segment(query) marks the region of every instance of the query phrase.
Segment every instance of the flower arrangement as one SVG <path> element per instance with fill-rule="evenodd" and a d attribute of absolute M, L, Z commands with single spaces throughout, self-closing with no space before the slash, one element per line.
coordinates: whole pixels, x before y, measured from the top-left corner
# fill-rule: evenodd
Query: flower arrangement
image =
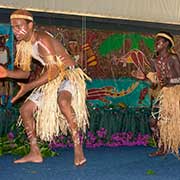
<path fill-rule="evenodd" d="M 151 136 L 148 122 L 150 113 L 149 109 L 139 108 L 141 109 L 122 109 L 111 107 L 107 109 L 102 108 L 94 109 L 94 107 L 90 107 L 89 109 L 91 116 L 91 127 L 86 134 L 80 135 L 80 139 L 83 144 L 86 148 L 108 147 L 131 146 L 137 146 L 139 145 L 146 146 L 146 145 L 155 147 L 156 145 L 154 140 Z M 0 129 L 1 130 L 0 143 L 0 155 L 6 154 L 23 155 L 27 154 L 29 151 L 29 144 L 26 136 L 24 131 L 24 127 L 16 127 L 16 120 L 19 115 L 19 106 L 9 109 L 5 108 L 0 111 L 3 116 L 1 123 L 3 125 Z M 53 142 L 47 142 L 39 141 L 39 146 L 43 157 L 50 156 L 54 156 L 57 154 L 56 148 L 62 148 L 73 147 L 73 144 L 70 133 L 66 136 L 60 135 L 54 138 Z M 113 126 L 113 130 L 115 133 L 109 132 L 112 131 L 107 122 L 112 122 L 115 124 L 110 124 L 110 127 Z M 126 132 L 117 132 L 121 129 L 126 129 Z M 136 133 L 138 132 L 144 132 L 142 133 Z M 118 126 L 116 129 L 116 124 Z M 112 121 L 110 121 L 112 117 Z"/>
<path fill-rule="evenodd" d="M 107 131 L 105 128 L 101 128 L 94 133 L 90 131 L 87 132 L 86 136 L 84 136 L 80 134 L 80 140 L 84 145 L 87 148 L 108 147 L 132 146 L 138 146 L 143 145 L 141 146 L 153 145 L 153 142 L 151 136 L 147 134 L 143 135 L 139 132 L 136 136 L 131 132 L 118 132 L 111 135 L 108 135 Z M 28 141 L 25 135 L 23 127 L 20 127 L 20 130 L 14 134 L 11 130 L 6 136 L 0 137 L 0 144 L 1 148 L 0 151 L 0 155 L 6 154 L 23 155 L 27 154 L 30 151 Z M 73 143 L 70 134 L 66 136 L 61 135 L 57 137 L 51 142 L 50 143 L 46 142 L 39 141 L 39 146 L 43 157 L 53 156 L 57 155 L 56 149 L 59 148 L 71 148 L 73 147 Z"/>
<path fill-rule="evenodd" d="M 150 135 L 146 134 L 147 135 L 143 135 L 140 133 L 135 136 L 134 135 L 132 132 L 119 132 L 115 133 L 110 136 L 108 134 L 106 129 L 105 128 L 101 128 L 101 129 L 96 131 L 96 133 L 94 133 L 90 131 L 88 131 L 86 137 L 80 136 L 81 141 L 85 146 L 87 148 L 95 148 L 104 146 L 105 147 L 110 147 L 129 146 L 135 146 L 140 145 L 147 146 L 150 141 L 151 138 Z M 66 136 L 60 135 L 62 136 L 57 137 L 54 141 L 49 144 L 49 147 L 55 149 L 53 148 L 58 148 L 73 147 L 73 143 L 70 136 Z"/>

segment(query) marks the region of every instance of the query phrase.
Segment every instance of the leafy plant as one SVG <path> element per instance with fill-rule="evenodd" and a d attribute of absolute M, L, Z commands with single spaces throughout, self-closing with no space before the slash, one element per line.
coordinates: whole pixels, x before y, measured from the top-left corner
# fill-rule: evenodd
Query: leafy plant
<path fill-rule="evenodd" d="M 13 125 L 10 132 L 2 137 L 0 137 L 0 155 L 7 154 L 18 155 L 23 156 L 29 153 L 30 149 L 29 144 L 24 131 L 24 127 L 21 127 L 23 126 L 17 128 L 15 124 L 13 124 Z M 58 155 L 58 153 L 53 151 L 49 146 L 49 144 L 50 143 L 46 142 L 39 141 L 38 144 L 43 157 L 52 157 Z"/>

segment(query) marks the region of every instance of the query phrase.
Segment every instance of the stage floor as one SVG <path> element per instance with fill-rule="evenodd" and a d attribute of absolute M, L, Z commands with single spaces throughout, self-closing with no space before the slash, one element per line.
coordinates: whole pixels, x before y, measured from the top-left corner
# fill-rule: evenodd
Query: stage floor
<path fill-rule="evenodd" d="M 179 171 L 180 173 L 180 162 L 174 155 L 170 154 L 164 157 L 160 157 L 152 158 L 148 157 L 148 153 L 154 151 L 155 149 L 148 147 L 138 146 L 133 147 L 104 148 L 89 149 L 85 149 L 85 153 L 88 161 L 84 166 L 78 168 L 73 165 L 73 149 L 57 149 L 60 155 L 55 157 L 46 158 L 42 164 L 35 164 L 31 163 L 21 164 L 14 164 L 13 161 L 16 157 L 10 155 L 2 156 L 0 158 L 0 179 L 3 180 L 102 180 L 161 180 L 179 180 L 180 178 Z"/>

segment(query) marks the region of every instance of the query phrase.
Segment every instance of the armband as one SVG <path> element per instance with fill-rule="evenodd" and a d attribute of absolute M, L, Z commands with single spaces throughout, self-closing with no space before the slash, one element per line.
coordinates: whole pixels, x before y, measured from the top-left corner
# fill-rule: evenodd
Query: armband
<path fill-rule="evenodd" d="M 170 79 L 170 83 L 173 84 L 179 84 L 180 82 L 180 78 L 172 78 L 174 79 Z"/>

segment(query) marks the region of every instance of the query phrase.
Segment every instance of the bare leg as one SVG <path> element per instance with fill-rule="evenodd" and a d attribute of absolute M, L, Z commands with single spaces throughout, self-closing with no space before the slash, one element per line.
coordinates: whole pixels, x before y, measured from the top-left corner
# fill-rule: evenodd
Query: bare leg
<path fill-rule="evenodd" d="M 150 122 L 150 127 L 152 131 L 152 135 L 157 145 L 158 145 L 159 137 L 160 136 L 159 133 L 158 125 L 157 124 L 158 120 L 157 119 L 153 119 L 153 117 Z M 168 152 L 164 151 L 164 145 L 161 145 L 161 147 L 158 147 L 157 151 L 153 152 L 149 154 L 150 157 L 161 156 L 168 154 L 166 153 Z"/>
<path fill-rule="evenodd" d="M 36 107 L 36 106 L 33 102 L 29 101 L 26 101 L 23 105 L 20 110 L 21 118 L 22 116 L 24 126 L 26 131 L 27 136 L 29 140 L 30 147 L 30 151 L 29 154 L 20 159 L 14 161 L 14 163 L 23 163 L 30 162 L 39 163 L 43 162 L 43 159 L 40 152 L 39 148 L 37 144 L 37 141 L 35 131 L 35 122 L 33 117 L 33 113 Z"/>
<path fill-rule="evenodd" d="M 71 94 L 67 91 L 61 91 L 58 99 L 58 103 L 60 107 L 61 111 L 66 118 L 69 126 L 69 129 L 72 135 L 72 137 L 74 144 L 74 164 L 77 166 L 83 165 L 86 161 L 86 159 L 83 152 L 82 145 L 80 142 L 79 135 L 76 122 L 75 115 L 71 106 L 71 98 L 72 100 Z"/>

